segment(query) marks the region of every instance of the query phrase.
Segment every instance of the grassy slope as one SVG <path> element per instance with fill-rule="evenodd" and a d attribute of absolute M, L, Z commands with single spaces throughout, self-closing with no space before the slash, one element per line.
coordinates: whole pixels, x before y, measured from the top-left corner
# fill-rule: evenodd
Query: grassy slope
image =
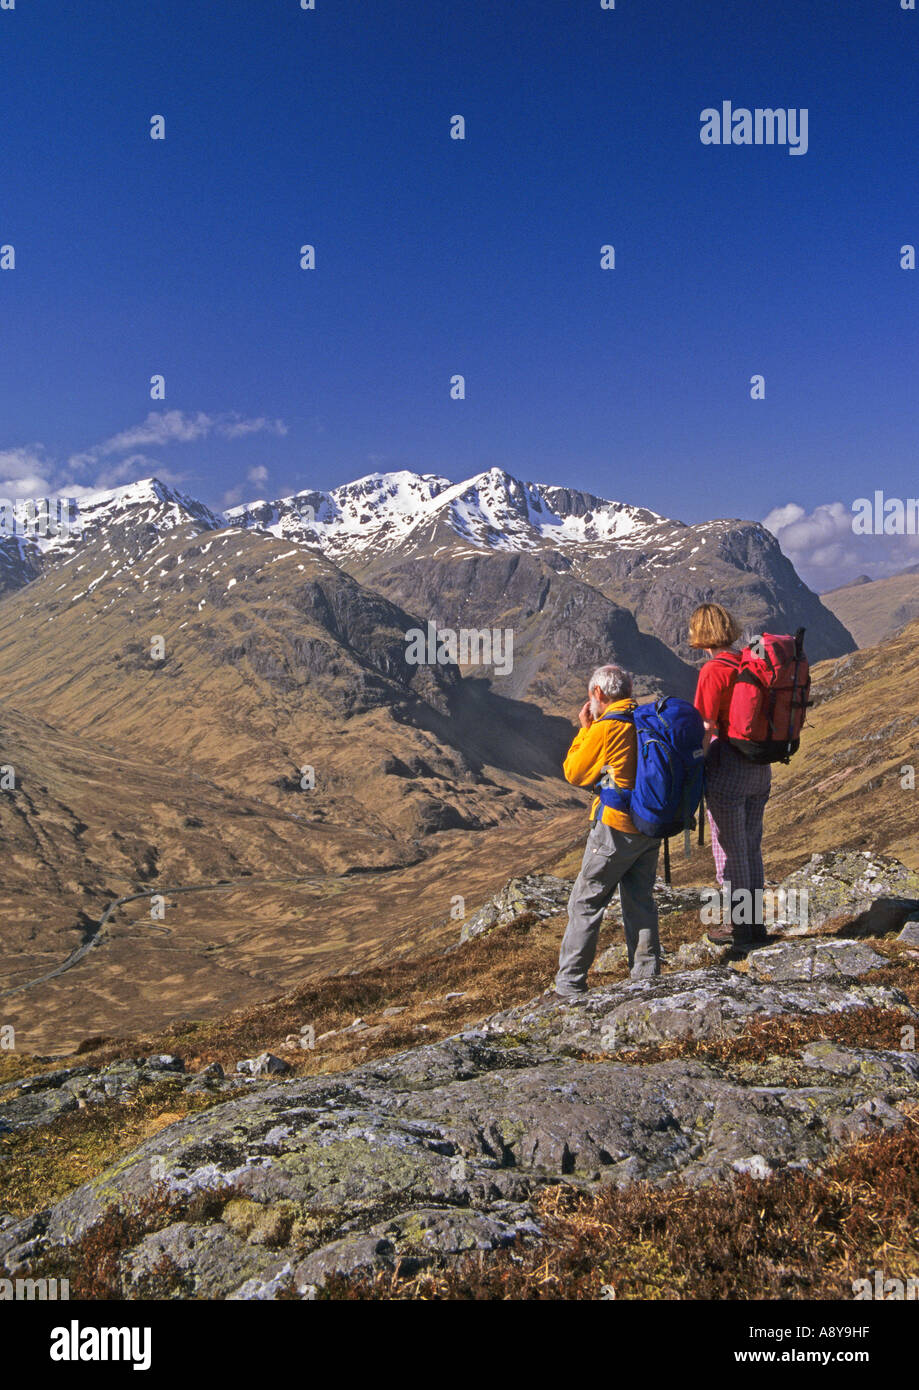
<path fill-rule="evenodd" d="M 848 1281 L 879 1263 L 902 1279 L 919 1272 L 919 1243 L 909 1210 L 919 1149 L 914 1126 L 906 1135 L 859 1145 L 816 1181 L 783 1173 L 761 1185 L 742 1177 L 713 1195 L 676 1184 L 665 1193 L 647 1185 L 590 1199 L 575 1198 L 562 1189 L 540 1199 L 548 1237 L 537 1249 L 462 1263 L 451 1273 L 433 1272 L 416 1279 L 359 1279 L 334 1283 L 327 1292 L 337 1297 L 597 1298 L 604 1284 L 615 1286 L 617 1297 L 845 1297 Z M 541 923 L 528 916 L 452 951 L 317 982 L 282 999 L 211 1022 L 181 1024 L 168 1032 L 88 1048 L 82 1060 L 96 1065 L 123 1055 L 172 1050 L 186 1058 L 189 1068 L 218 1059 L 230 1070 L 236 1058 L 268 1048 L 279 1051 L 286 1034 L 311 1021 L 318 1035 L 337 1028 L 312 1051 L 285 1052 L 297 1075 L 332 1073 L 469 1027 L 493 1009 L 531 998 L 552 979 L 564 918 Z M 0 1140 L 4 1177 L 4 1205 L 16 1215 L 35 1210 L 98 1174 L 160 1128 L 225 1096 L 187 1097 L 168 1079 L 129 1102 L 78 1110 L 45 1128 Z M 689 1040 L 620 1055 L 635 1064 L 689 1054 L 771 1084 L 796 1084 L 802 1046 L 818 1037 L 861 1046 L 896 1047 L 903 1016 L 874 1010 L 753 1021 L 741 1036 L 721 1040 Z M 67 1259 L 77 1296 L 110 1297 L 117 1293 L 117 1243 L 135 1232 L 130 1220 L 110 1219 Z M 899 987 L 919 1006 L 919 970 L 902 945 L 872 942 L 891 961 L 873 980 Z M 699 934 L 695 913 L 668 916 L 663 934 L 668 951 Z M 156 1228 L 178 1218 L 172 1209 L 151 1210 L 137 1218 Z M 357 1015 L 371 1025 L 367 1033 L 347 1028 Z M 405 1011 L 387 1020 L 383 1010 L 395 1006 Z M 623 978 L 624 965 L 603 978 Z M 19 1060 L 19 1073 L 37 1069 Z"/>
<path fill-rule="evenodd" d="M 899 574 L 860 585 L 848 585 L 821 595 L 822 601 L 850 631 L 860 648 L 870 647 L 884 640 L 902 626 L 919 616 L 919 574 Z"/>
<path fill-rule="evenodd" d="M 919 791 L 901 788 L 901 766 L 919 763 L 919 623 L 913 623 L 879 646 L 836 661 L 820 663 L 814 670 L 814 708 L 810 711 L 800 750 L 788 767 L 777 767 L 765 843 L 773 871 L 779 876 L 815 851 L 848 845 L 893 855 L 914 868 L 919 867 Z"/>
<path fill-rule="evenodd" d="M 902 1174 L 916 1171 L 915 1126 L 904 1135 L 859 1145 L 812 1186 L 796 1175 L 781 1175 L 760 1186 L 741 1179 L 715 1198 L 674 1189 L 665 1205 L 658 1189 L 606 1195 L 586 1205 L 559 1198 L 539 1265 L 512 1256 L 489 1263 L 485 1272 L 462 1265 L 449 1282 L 437 1276 L 426 1286 L 351 1281 L 352 1292 L 367 1296 L 489 1297 L 598 1296 L 600 1283 L 612 1283 L 620 1297 L 841 1296 L 849 1279 L 880 1262 L 902 1277 L 919 1272 L 919 1246 L 907 1222 L 909 1184 Z M 156 1051 L 178 1051 L 192 1068 L 217 1059 L 229 1070 L 240 1056 L 281 1048 L 286 1035 L 311 1022 L 318 1037 L 335 1029 L 314 1051 L 285 1052 L 298 1075 L 345 1070 L 354 1064 L 460 1031 L 494 1010 L 532 998 L 551 981 L 565 919 L 561 916 L 540 924 L 529 917 L 461 947 L 311 982 L 278 999 L 207 1022 L 188 1020 L 167 1030 L 84 1047 L 87 1063 Z M 875 650 L 821 665 L 814 673 L 817 701 L 801 752 L 788 769 L 778 769 L 767 827 L 767 860 L 772 877 L 796 866 L 814 850 L 862 843 L 919 865 L 914 795 L 899 789 L 898 768 L 908 757 L 919 722 L 906 701 L 916 679 L 918 624 Z M 188 1107 L 167 1089 L 137 1099 L 115 1125 L 107 1108 L 64 1117 L 41 1134 L 4 1141 L 4 1169 L 13 1208 L 29 1210 L 85 1180 Z M 668 1056 L 688 1050 L 723 1064 L 768 1066 L 776 1081 L 793 1078 L 795 1055 L 813 1036 L 877 1047 L 897 1046 L 884 1011 L 752 1024 L 741 1037 L 717 1043 L 670 1045 Z M 891 941 L 872 942 L 891 962 L 876 978 L 898 986 L 919 1007 L 919 973 L 909 950 Z M 543 858 L 547 871 L 574 874 L 583 840 L 568 816 L 556 854 Z M 694 912 L 664 918 L 662 937 L 667 951 L 701 934 Z M 677 882 L 710 882 L 710 850 L 695 847 L 690 861 L 674 855 Z M 26 1058 L 0 1056 L 0 1082 L 44 1068 Z M 662 1056 L 660 1048 L 625 1057 L 636 1062 Z M 366 1033 L 347 1027 L 358 1015 L 371 1027 Z M 393 1005 L 405 1011 L 386 1020 L 382 1012 Z M 606 978 L 624 977 L 624 965 Z"/>

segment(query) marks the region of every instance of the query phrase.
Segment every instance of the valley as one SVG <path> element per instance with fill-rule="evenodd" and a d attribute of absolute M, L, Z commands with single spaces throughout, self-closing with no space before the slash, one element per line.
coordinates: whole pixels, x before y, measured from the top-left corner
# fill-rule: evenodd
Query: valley
<path fill-rule="evenodd" d="M 8 582 L 0 607 L 0 760 L 14 780 L 0 796 L 3 1021 L 13 1023 L 22 1048 L 58 1056 L 94 1037 L 165 1028 L 178 1017 L 214 1017 L 276 995 L 303 980 L 397 960 L 453 940 L 459 922 L 507 875 L 539 868 L 580 845 L 589 797 L 563 782 L 560 767 L 590 668 L 614 658 L 635 672 L 637 697 L 693 693 L 696 659 L 686 661 L 681 623 L 698 594 L 714 590 L 752 622 L 767 603 L 780 615 L 813 612 L 817 654 L 829 643 L 838 663 L 850 661 L 851 639 L 754 523 L 715 522 L 691 529 L 643 510 L 563 489 L 524 484 L 494 470 L 455 486 L 431 475 L 378 475 L 327 494 L 311 493 L 222 515 L 152 478 L 81 502 L 81 534 L 0 541 Z M 506 642 L 498 662 L 459 647 L 413 660 L 411 633 L 497 631 Z M 787 792 L 789 829 L 807 839 L 801 758 Z"/>

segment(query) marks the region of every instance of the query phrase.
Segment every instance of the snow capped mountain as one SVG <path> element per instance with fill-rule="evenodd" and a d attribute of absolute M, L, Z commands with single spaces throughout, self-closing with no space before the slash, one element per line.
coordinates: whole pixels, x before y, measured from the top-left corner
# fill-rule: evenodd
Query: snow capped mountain
<path fill-rule="evenodd" d="M 78 499 L 76 508 L 69 508 L 57 498 L 20 500 L 12 506 L 12 518 L 4 512 L 4 529 L 0 531 L 0 591 L 21 587 L 49 565 L 69 561 L 97 541 L 101 550 L 121 559 L 136 560 L 163 536 L 180 526 L 190 526 L 192 534 L 226 528 L 225 519 L 198 501 L 152 477 L 110 490 L 86 494 Z"/>
<path fill-rule="evenodd" d="M 449 480 L 433 475 L 419 475 L 404 471 L 384 474 L 373 474 L 328 492 L 307 490 L 274 502 L 259 501 L 232 508 L 225 513 L 226 523 L 265 530 L 281 538 L 319 546 L 331 555 L 346 553 L 368 541 L 372 544 L 383 533 L 388 533 L 392 544 L 397 544 L 426 516 L 434 498 L 451 486 Z"/>
<path fill-rule="evenodd" d="M 466 584 L 498 597 L 482 566 L 491 557 L 532 556 L 551 573 L 566 573 L 632 613 L 641 626 L 686 658 L 687 617 L 698 602 L 717 600 L 738 613 L 739 620 L 757 630 L 792 631 L 801 623 L 808 628 L 808 652 L 813 660 L 854 649 L 852 636 L 803 583 L 771 534 L 757 522 L 724 519 L 688 525 L 645 509 L 562 486 L 521 481 L 497 467 L 455 484 L 438 474 L 374 473 L 329 491 L 305 490 L 275 501 L 260 500 L 219 513 L 154 477 L 79 499 L 79 532 L 31 539 L 0 530 L 0 592 L 22 587 L 48 566 L 74 563 L 79 570 L 93 557 L 105 559 L 107 574 L 131 566 L 179 527 L 193 535 L 232 528 L 271 537 L 336 564 L 366 585 L 408 607 L 409 597 L 424 610 L 435 592 L 444 594 L 444 567 L 456 566 L 452 579 L 456 601 L 471 612 L 476 603 Z M 531 602 L 538 610 L 544 585 L 531 565 Z M 413 566 L 425 572 L 421 589 L 406 573 Z M 483 561 L 471 570 L 466 561 Z"/>
<path fill-rule="evenodd" d="M 278 500 L 258 500 L 220 513 L 154 477 L 80 497 L 71 532 L 57 533 L 55 502 L 50 503 L 50 526 L 37 527 L 26 502 L 16 504 L 17 540 L 56 560 L 74 554 L 79 546 L 102 537 L 119 551 L 137 556 L 156 540 L 179 525 L 205 532 L 232 526 L 263 531 L 290 542 L 319 550 L 335 562 L 364 565 L 390 555 L 473 553 L 478 550 L 522 552 L 554 548 L 640 547 L 653 538 L 655 550 L 680 541 L 692 529 L 645 509 L 559 486 L 524 482 L 496 467 L 456 484 L 441 476 L 404 471 L 372 474 L 329 491 L 306 490 Z"/>
<path fill-rule="evenodd" d="M 650 511 L 560 487 L 523 482 L 495 467 L 456 485 L 437 475 L 406 472 L 376 473 L 327 492 L 306 491 L 274 502 L 258 501 L 226 512 L 228 523 L 263 529 L 283 538 L 320 547 L 332 560 L 358 559 L 393 551 L 437 553 L 438 549 L 458 541 L 476 549 L 521 551 L 609 542 L 636 544 L 645 532 L 661 525 L 677 525 Z"/>
<path fill-rule="evenodd" d="M 84 494 L 69 508 L 65 497 L 19 499 L 12 504 L 12 520 L 4 511 L 4 530 L 35 546 L 42 552 L 66 547 L 76 538 L 96 535 L 100 530 L 129 523 L 131 527 L 153 526 L 159 531 L 168 531 L 176 526 L 191 523 L 206 529 L 216 529 L 226 524 L 222 517 L 191 497 L 152 477 L 113 489 Z"/>
<path fill-rule="evenodd" d="M 167 527 L 182 524 L 190 519 L 199 522 L 206 530 L 222 524 L 221 516 L 190 496 L 152 477 L 114 489 L 90 494 L 79 500 L 79 511 L 85 522 L 110 519 L 129 509 L 137 509 L 138 520 L 148 520 Z"/>
<path fill-rule="evenodd" d="M 110 490 L 85 495 L 78 500 L 78 514 L 74 536 L 53 536 L 37 542 L 43 550 L 70 549 L 81 540 L 94 539 L 104 532 L 109 536 L 120 531 L 122 545 L 133 539 L 141 545 L 179 526 L 190 525 L 200 530 L 222 529 L 226 524 L 222 516 L 195 499 L 152 477 Z"/>

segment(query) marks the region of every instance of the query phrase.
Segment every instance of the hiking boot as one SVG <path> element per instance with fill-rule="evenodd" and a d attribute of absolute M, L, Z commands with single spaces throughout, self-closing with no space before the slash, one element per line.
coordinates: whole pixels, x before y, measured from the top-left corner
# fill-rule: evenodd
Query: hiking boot
<path fill-rule="evenodd" d="M 754 940 L 749 928 L 743 927 L 733 929 L 729 926 L 723 926 L 706 932 L 706 938 L 711 944 L 721 947 L 729 947 L 735 951 L 744 953 L 754 948 Z"/>
<path fill-rule="evenodd" d="M 587 997 L 587 991 L 574 994 L 564 994 L 560 993 L 556 990 L 547 991 L 545 996 L 548 1002 L 553 1003 L 577 1004 L 584 1001 Z"/>
<path fill-rule="evenodd" d="M 661 973 L 659 960 L 653 956 L 636 960 L 630 972 L 630 979 L 635 980 L 644 980 L 658 977 Z"/>

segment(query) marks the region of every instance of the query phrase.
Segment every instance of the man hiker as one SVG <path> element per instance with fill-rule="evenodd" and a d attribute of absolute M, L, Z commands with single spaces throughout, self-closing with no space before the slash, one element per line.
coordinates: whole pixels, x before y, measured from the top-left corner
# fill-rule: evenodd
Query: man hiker
<path fill-rule="evenodd" d="M 639 832 L 627 812 L 603 805 L 597 795 L 591 804 L 591 826 L 580 871 L 568 901 L 568 924 L 562 944 L 555 986 L 555 997 L 573 999 L 587 995 L 587 973 L 594 959 L 602 916 L 618 886 L 631 976 L 638 980 L 660 974 L 660 949 L 657 910 L 653 894 L 661 839 Z M 581 787 L 594 787 L 605 772 L 617 787 L 634 789 L 637 763 L 637 737 L 633 722 L 603 717 L 636 710 L 630 675 L 617 665 L 609 664 L 597 668 L 590 677 L 587 700 L 578 715 L 580 726 L 563 764 L 567 781 Z"/>

